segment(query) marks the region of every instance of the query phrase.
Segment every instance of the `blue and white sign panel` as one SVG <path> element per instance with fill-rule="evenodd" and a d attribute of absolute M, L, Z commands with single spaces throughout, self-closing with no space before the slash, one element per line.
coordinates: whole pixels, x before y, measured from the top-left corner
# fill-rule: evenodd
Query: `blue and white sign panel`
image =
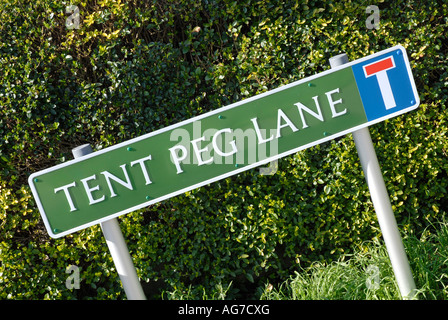
<path fill-rule="evenodd" d="M 419 105 L 419 98 L 416 90 L 411 71 L 406 55 L 405 49 L 401 46 L 396 46 L 387 51 L 387 52 L 353 65 L 352 68 L 368 121 L 374 120 L 378 122 L 397 115 L 397 112 L 403 113 L 415 108 Z"/>

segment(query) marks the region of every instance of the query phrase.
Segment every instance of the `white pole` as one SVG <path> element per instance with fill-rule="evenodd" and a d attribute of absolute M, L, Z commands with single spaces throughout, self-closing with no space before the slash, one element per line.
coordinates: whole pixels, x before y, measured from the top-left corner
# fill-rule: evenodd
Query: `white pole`
<path fill-rule="evenodd" d="M 398 285 L 403 299 L 410 299 L 415 298 L 416 288 L 412 274 L 392 208 L 389 197 L 374 148 L 368 128 L 368 127 L 353 132 L 353 136 L 358 153 L 371 196 L 385 243 Z M 329 59 L 332 68 L 348 62 L 348 58 L 346 54 L 341 54 Z"/>
<path fill-rule="evenodd" d="M 145 296 L 137 275 L 135 267 L 126 244 L 117 219 L 113 218 L 104 222 L 100 223 L 102 230 L 104 236 L 118 273 L 127 297 L 130 300 L 146 300 Z M 93 152 L 91 147 L 88 143 L 72 149 L 72 153 L 75 158 L 81 157 Z"/>

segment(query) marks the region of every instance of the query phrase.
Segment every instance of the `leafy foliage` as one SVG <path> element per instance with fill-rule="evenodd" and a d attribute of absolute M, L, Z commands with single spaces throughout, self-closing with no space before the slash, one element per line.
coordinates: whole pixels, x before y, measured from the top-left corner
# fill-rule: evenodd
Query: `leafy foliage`
<path fill-rule="evenodd" d="M 58 240 L 48 239 L 26 181 L 30 173 L 69 160 L 72 147 L 88 142 L 97 150 L 305 77 L 329 68 L 328 59 L 343 51 L 353 60 L 400 43 L 407 48 L 422 103 L 418 110 L 370 127 L 398 223 L 403 231 L 420 233 L 446 213 L 447 168 L 447 43 L 446 34 L 448 7 L 444 1 L 380 1 L 380 27 L 369 30 L 364 23 L 367 17 L 364 1 L 254 1 L 176 1 L 172 0 L 154 1 L 34 1 L 12 0 L 0 3 L 0 70 L 0 268 L 1 298 L 24 299 L 121 299 L 124 295 L 99 227 L 93 227 Z M 228 297 L 247 297 L 266 281 L 281 281 L 298 268 L 314 261 L 329 262 L 350 251 L 358 244 L 381 236 L 351 135 L 279 160 L 279 171 L 274 176 L 264 176 L 253 170 L 119 218 L 138 272 L 150 297 L 160 297 L 162 290 L 189 291 L 193 296 L 201 297 L 204 291 L 229 287 Z M 65 288 L 66 269 L 72 263 L 81 269 L 81 290 Z M 79 6 L 80 28 L 68 29 L 65 24 L 70 14 L 65 11 L 68 5 Z"/>

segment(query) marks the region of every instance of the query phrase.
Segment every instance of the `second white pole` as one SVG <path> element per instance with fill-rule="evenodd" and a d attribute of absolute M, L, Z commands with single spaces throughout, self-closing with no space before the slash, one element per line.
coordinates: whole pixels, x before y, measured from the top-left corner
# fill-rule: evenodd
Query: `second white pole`
<path fill-rule="evenodd" d="M 401 295 L 403 299 L 411 299 L 415 297 L 416 288 L 411 270 L 392 208 L 387 190 L 374 148 L 368 127 L 353 132 L 353 136 L 354 140 L 366 180 L 368 185 L 372 200 L 389 256 L 400 291 Z M 346 54 L 341 54 L 334 57 L 330 58 L 330 64 L 332 68 L 349 62 Z"/>

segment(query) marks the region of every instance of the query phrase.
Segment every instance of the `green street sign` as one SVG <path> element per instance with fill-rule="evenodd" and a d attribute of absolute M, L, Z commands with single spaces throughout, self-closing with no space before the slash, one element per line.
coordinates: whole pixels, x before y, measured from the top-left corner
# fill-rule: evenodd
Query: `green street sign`
<path fill-rule="evenodd" d="M 417 108 L 419 100 L 405 50 L 401 45 L 391 48 L 259 95 L 244 100 L 113 146 L 35 173 L 29 177 L 29 183 L 48 232 L 51 237 L 57 238 L 211 183 L 270 162 L 304 149 Z"/>

